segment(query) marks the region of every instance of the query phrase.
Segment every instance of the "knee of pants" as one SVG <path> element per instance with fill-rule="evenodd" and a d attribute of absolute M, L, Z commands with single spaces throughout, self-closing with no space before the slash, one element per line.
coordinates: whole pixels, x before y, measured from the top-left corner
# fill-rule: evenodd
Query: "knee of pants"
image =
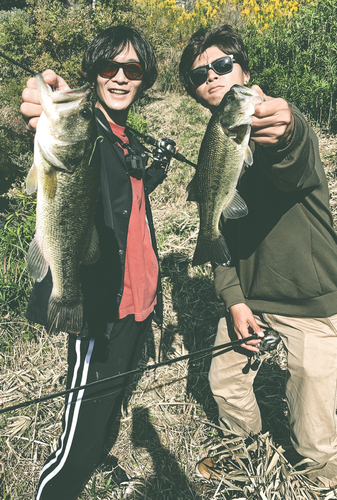
<path fill-rule="evenodd" d="M 210 387 L 213 394 L 218 392 L 218 391 L 222 392 L 226 390 L 226 388 L 229 384 L 229 376 L 227 375 L 227 371 L 224 364 L 219 363 L 218 357 L 213 357 L 212 360 L 208 376 Z"/>
<path fill-rule="evenodd" d="M 221 399 L 236 406 L 237 402 L 250 396 L 253 391 L 252 383 L 246 377 L 241 374 L 235 374 L 222 369 L 223 370 L 218 370 L 216 365 L 211 366 L 209 374 L 209 382 L 213 397 Z"/>
<path fill-rule="evenodd" d="M 208 375 L 209 385 L 210 383 L 211 390 L 213 390 L 213 386 L 215 382 L 216 378 L 216 370 L 214 362 L 214 358 L 212 358 L 211 364 Z"/>

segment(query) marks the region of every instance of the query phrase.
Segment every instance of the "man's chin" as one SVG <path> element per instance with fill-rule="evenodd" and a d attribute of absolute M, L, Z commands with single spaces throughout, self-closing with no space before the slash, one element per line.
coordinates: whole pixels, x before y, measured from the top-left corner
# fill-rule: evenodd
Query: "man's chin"
<path fill-rule="evenodd" d="M 226 94 L 221 95 L 217 96 L 214 100 L 214 102 L 213 106 L 218 107 L 221 102 L 223 98 L 223 96 Z"/>
<path fill-rule="evenodd" d="M 204 106 L 204 107 L 208 109 L 212 112 L 218 107 L 222 100 L 224 94 L 222 95 L 215 95 L 211 97 L 213 98 L 204 101 L 200 103 Z"/>

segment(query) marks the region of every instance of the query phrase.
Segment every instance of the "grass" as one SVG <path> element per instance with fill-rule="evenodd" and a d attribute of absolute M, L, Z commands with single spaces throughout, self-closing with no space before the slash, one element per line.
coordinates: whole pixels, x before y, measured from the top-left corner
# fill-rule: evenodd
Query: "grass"
<path fill-rule="evenodd" d="M 80 496 L 82 500 L 134 499 L 163 500 L 257 499 L 262 500 L 337 499 L 336 493 L 316 486 L 297 473 L 289 462 L 292 452 L 289 436 L 283 387 L 285 374 L 282 348 L 262 366 L 256 380 L 255 387 L 264 423 L 264 433 L 249 448 L 235 435 L 221 436 L 217 424 L 217 408 L 211 395 L 207 378 L 211 357 L 183 361 L 134 378 L 128 389 L 119 417 L 114 426 L 107 448 L 109 459 L 97 469 Z M 214 296 L 210 266 L 190 267 L 198 230 L 198 217 L 195 204 L 186 204 L 186 186 L 193 175 L 193 167 L 173 161 L 168 178 L 151 196 L 160 254 L 165 304 L 164 331 L 162 358 L 172 358 L 213 345 L 218 320 L 223 312 L 223 306 Z M 0 408 L 31 398 L 62 390 L 65 384 L 67 335 L 49 337 L 42 328 L 27 323 L 23 314 L 26 296 L 19 295 L 19 310 L 8 309 L 2 305 L 0 321 Z M 56 447 L 60 433 L 63 407 L 62 397 L 0 416 L 0 499 L 5 500 L 32 499 L 39 472 L 46 458 Z M 160 96 L 153 92 L 141 102 L 136 111 L 142 115 L 153 137 L 169 137 L 175 140 L 186 157 L 196 162 L 198 150 L 209 116 L 187 97 L 171 94 Z M 214 485 L 204 483 L 195 474 L 196 462 L 207 455 L 230 458 L 235 467 L 230 481 Z M 337 211 L 335 179 L 337 153 L 336 138 L 318 131 L 324 163 L 329 181 L 333 214 Z M 160 331 L 153 325 L 144 354 L 144 363 L 153 363 L 158 357 Z M 118 465 L 133 480 L 116 485 L 117 461 Z"/>

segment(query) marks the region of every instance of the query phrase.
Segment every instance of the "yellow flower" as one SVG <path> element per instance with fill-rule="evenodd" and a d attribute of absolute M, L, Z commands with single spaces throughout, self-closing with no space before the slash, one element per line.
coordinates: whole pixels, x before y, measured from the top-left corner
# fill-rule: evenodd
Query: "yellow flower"
<path fill-rule="evenodd" d="M 166 27 L 172 27 L 172 31 L 180 29 L 183 34 L 190 34 L 201 24 L 205 25 L 211 20 L 219 18 L 219 21 L 225 20 L 225 15 L 224 6 L 229 4 L 231 10 L 239 9 L 241 16 L 256 25 L 261 31 L 269 28 L 271 23 L 278 19 L 286 19 L 296 14 L 300 9 L 305 8 L 306 4 L 317 1 L 318 0 L 196 0 L 192 9 L 187 13 L 181 3 L 176 3 L 176 0 L 135 0 L 146 8 L 148 8 L 148 17 L 150 26 L 159 20 L 165 18 Z"/>

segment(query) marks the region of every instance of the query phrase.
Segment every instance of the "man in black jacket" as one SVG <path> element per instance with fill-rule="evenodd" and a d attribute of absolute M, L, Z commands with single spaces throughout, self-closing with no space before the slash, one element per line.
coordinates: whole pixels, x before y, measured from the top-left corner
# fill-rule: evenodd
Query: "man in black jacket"
<path fill-rule="evenodd" d="M 126 120 L 131 106 L 143 90 L 151 87 L 157 78 L 157 67 L 153 50 L 147 39 L 135 30 L 122 26 L 115 26 L 104 31 L 91 42 L 83 58 L 82 69 L 89 82 L 95 85 L 98 98 L 96 105 L 98 135 L 104 137 L 100 144 L 101 156 L 101 187 L 95 217 L 100 243 L 101 258 L 93 265 L 80 267 L 81 286 L 84 297 L 84 326 L 78 335 L 69 335 L 67 389 L 132 370 L 137 366 L 152 319 L 162 322 L 162 299 L 156 242 L 148 195 L 166 176 L 167 164 L 157 161 L 145 169 L 148 157 L 143 147 L 126 128 Z M 88 389 L 71 393 L 66 399 L 62 433 L 57 450 L 50 456 L 41 472 L 35 500 L 75 500 L 95 467 L 102 459 L 107 436 L 119 409 L 127 379 L 118 379 L 113 383 L 100 385 L 99 391 Z M 51 273 L 40 283 L 35 283 L 29 302 L 27 312 L 27 318 L 41 324 L 46 324 L 46 309 L 52 286 Z M 29 80 L 23 94 L 22 114 L 29 120 L 27 127 L 34 131 L 42 110 L 36 92 L 36 79 Z M 45 81 L 56 89 L 63 90 L 67 88 L 66 83 L 50 69 L 43 73 Z"/>
<path fill-rule="evenodd" d="M 242 171 L 237 190 L 248 206 L 248 215 L 239 219 L 225 220 L 222 227 L 232 258 L 231 262 L 213 263 L 217 296 L 223 300 L 227 311 L 219 322 L 216 344 L 220 345 L 236 338 L 245 338 L 270 326 L 279 332 L 287 351 L 288 371 L 286 390 L 292 443 L 300 455 L 311 458 L 320 469 L 316 474 L 324 484 L 331 486 L 337 482 L 336 394 L 337 382 L 337 236 L 334 230 L 330 211 L 328 186 L 320 159 L 317 137 L 299 110 L 283 99 L 267 97 L 258 86 L 252 86 L 266 99 L 256 107 L 252 120 L 251 147 L 253 154 L 253 164 Z M 195 33 L 183 52 L 180 67 L 181 79 L 188 93 L 205 107 L 213 112 L 224 96 L 234 84 L 246 85 L 250 79 L 248 55 L 241 37 L 226 25 L 210 31 L 202 29 Z M 213 357 L 209 377 L 211 388 L 219 409 L 219 422 L 225 428 L 230 428 L 244 437 L 260 432 L 262 427 L 261 416 L 252 387 L 257 371 L 252 357 L 258 350 L 258 339 L 230 352 Z M 197 472 L 208 479 L 221 478 L 218 464 L 207 458 L 197 465 Z"/>

